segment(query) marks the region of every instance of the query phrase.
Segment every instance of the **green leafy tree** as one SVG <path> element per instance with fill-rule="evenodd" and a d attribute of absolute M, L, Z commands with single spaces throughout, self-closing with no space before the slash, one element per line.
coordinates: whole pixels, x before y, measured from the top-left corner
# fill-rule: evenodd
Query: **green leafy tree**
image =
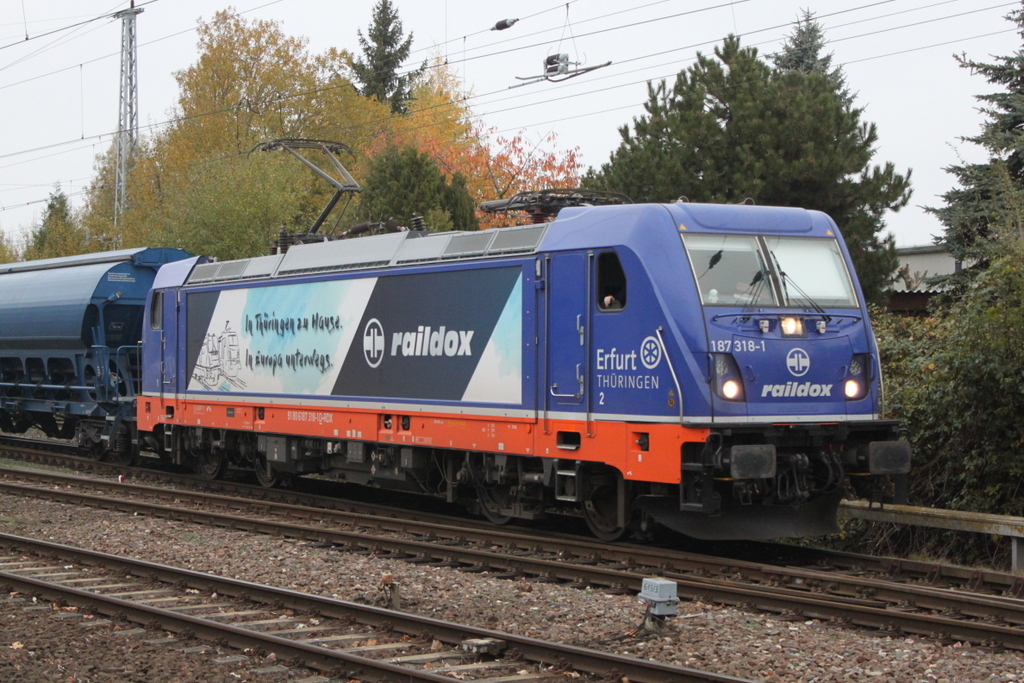
<path fill-rule="evenodd" d="M 343 142 L 353 150 L 353 157 L 342 159 L 349 171 L 374 196 L 367 172 L 380 152 L 389 146 L 417 148 L 443 174 L 443 184 L 427 179 L 425 187 L 435 187 L 437 197 L 422 209 L 378 205 L 357 215 L 361 203 L 357 198 L 348 210 L 338 207 L 320 232 L 340 231 L 364 217 L 407 218 L 414 212 L 422 214 L 432 228 L 475 229 L 474 203 L 494 196 L 492 186 L 575 186 L 575 152 L 570 152 L 565 161 L 547 147 L 519 145 L 531 153 L 509 154 L 500 144 L 493 149 L 480 141 L 486 132 L 474 122 L 454 73 L 440 64 L 415 85 L 407 114 L 394 114 L 389 103 L 361 95 L 347 77 L 353 56 L 334 47 L 317 56 L 309 53 L 305 41 L 286 36 L 277 22 L 247 19 L 229 10 L 199 24 L 197 60 L 175 75 L 180 90 L 174 123 L 140 140 L 128 189 L 133 202 L 114 228 L 113 219 L 114 156 L 112 147 L 99 156 L 80 220 L 91 236 L 118 241 L 123 246 L 174 246 L 223 259 L 241 258 L 263 254 L 282 229 L 292 233 L 307 231 L 335 190 L 285 151 L 249 153 L 260 143 L 277 138 L 313 138 Z M 330 175 L 336 171 L 320 153 L 302 153 Z"/>
<path fill-rule="evenodd" d="M 299 137 L 337 139 L 339 123 L 370 122 L 374 125 L 347 126 L 345 142 L 354 147 L 365 146 L 380 129 L 389 126 L 390 109 L 363 97 L 339 74 L 350 57 L 333 49 L 320 56 L 310 55 L 303 40 L 286 36 L 275 21 L 248 20 L 229 10 L 198 26 L 199 56 L 194 64 L 175 74 L 180 89 L 175 123 L 139 144 L 129 186 L 132 204 L 117 225 L 123 246 L 175 246 L 226 260 L 264 254 L 283 226 L 292 233 L 307 229 L 328 201 L 334 189 L 284 151 L 248 153 L 259 143 L 278 138 Z M 98 179 L 89 189 L 85 220 L 92 234 L 112 234 L 110 192 L 113 160 L 109 153 L 99 160 Z M 310 155 L 311 160 L 326 165 L 326 158 Z"/>
<path fill-rule="evenodd" d="M 474 209 L 474 203 L 468 192 L 464 178 L 458 173 L 448 183 L 432 157 L 411 147 L 400 148 L 391 145 L 375 156 L 370 162 L 361 199 L 361 211 L 371 221 L 382 221 L 394 219 L 407 225 L 413 214 L 424 217 L 429 228 L 436 231 L 451 230 L 478 230 L 479 226 Z"/>
<path fill-rule="evenodd" d="M 11 240 L 4 232 L 0 231 L 0 264 L 12 263 L 19 260 L 18 250 L 14 245 Z"/>
<path fill-rule="evenodd" d="M 1003 237 L 1008 233 L 1019 233 L 1022 227 L 1015 217 L 1015 208 L 1024 192 L 1024 129 L 1020 126 L 1024 118 L 1024 50 L 1018 50 L 1011 55 L 998 57 L 990 64 L 967 59 L 965 55 L 955 56 L 960 66 L 981 75 L 991 84 L 1002 89 L 998 92 L 977 96 L 987 117 L 979 134 L 961 140 L 984 147 L 989 159 L 979 164 L 966 163 L 950 166 L 946 170 L 955 176 L 958 186 L 942 195 L 946 206 L 928 209 L 944 224 L 945 231 L 940 240 L 954 257 L 971 266 L 947 279 L 955 295 L 962 294 L 967 283 L 989 266 L 992 256 L 1002 250 Z M 1017 25 L 1019 34 L 1024 41 L 1024 9 L 1017 9 L 1005 17 Z"/>
<path fill-rule="evenodd" d="M 905 207 L 910 195 L 909 174 L 899 175 L 892 164 L 872 165 L 877 139 L 876 126 L 861 121 L 861 110 L 845 104 L 833 81 L 819 71 L 777 70 L 760 59 L 755 48 L 741 48 L 739 39 L 730 35 L 711 57 L 700 53 L 695 64 L 679 74 L 671 90 L 665 82 L 650 85 L 646 113 L 621 130 L 622 142 L 606 165 L 589 171 L 583 182 L 589 187 L 619 191 L 641 201 L 673 201 L 682 195 L 692 201 L 736 203 L 750 197 L 758 204 L 802 207 L 824 211 L 836 220 L 849 246 L 867 300 L 879 300 L 898 264 L 892 237 L 882 238 L 884 212 Z"/>
<path fill-rule="evenodd" d="M 476 204 L 470 192 L 465 176 L 457 172 L 446 184 L 441 207 L 451 218 L 452 229 L 463 230 L 479 230 L 480 226 L 476 211 Z"/>
<path fill-rule="evenodd" d="M 351 70 L 362 87 L 360 93 L 367 97 L 374 97 L 382 103 L 388 103 L 394 113 L 406 113 L 413 86 L 426 67 L 426 62 L 417 70 L 404 74 L 399 74 L 400 68 L 410 54 L 413 35 L 404 36 L 402 23 L 390 0 L 380 0 L 374 7 L 372 24 L 366 37 L 359 29 L 358 36 L 363 57 L 352 61 Z"/>
<path fill-rule="evenodd" d="M 74 255 L 88 251 L 85 233 L 79 228 L 71 210 L 67 196 L 63 193 L 58 184 L 50 195 L 41 221 L 33 228 L 28 237 L 24 255 L 26 260 L 46 259 Z"/>
<path fill-rule="evenodd" d="M 903 420 L 914 446 L 911 503 L 925 506 L 1020 516 L 1024 514 L 1024 501 L 1019 493 L 1024 484 L 1024 462 L 1020 457 L 1020 446 L 1024 441 L 1024 394 L 1019 390 L 1024 378 L 1024 264 L 1024 193 L 1003 191 L 1004 204 L 988 227 L 1000 248 L 991 252 L 987 267 L 977 271 L 969 287 L 926 319 L 875 311 L 873 315 L 887 389 L 886 396 L 889 416 Z M 995 543 L 982 536 L 963 537 L 946 532 L 917 530 L 896 532 L 887 526 L 869 528 L 868 537 L 880 552 L 922 552 L 968 564 L 980 561 L 1009 563 L 1007 543 Z M 1009 175 L 997 165 L 993 174 L 997 182 L 1009 183 Z"/>
<path fill-rule="evenodd" d="M 1019 239 L 1005 241 L 1001 254 L 992 258 L 988 268 L 979 272 L 963 296 L 925 319 L 875 311 L 873 317 L 886 383 L 887 416 L 899 419 L 908 430 L 914 448 L 911 472 L 911 505 L 1019 516 L 1024 515 L 1024 462 L 1020 451 L 1024 438 L 1024 341 L 1024 244 Z M 1009 544 L 996 542 L 984 536 L 913 529 L 897 530 L 886 524 L 865 529 L 861 540 L 874 551 L 886 553 L 922 553 L 966 564 L 984 561 L 1009 563 Z"/>

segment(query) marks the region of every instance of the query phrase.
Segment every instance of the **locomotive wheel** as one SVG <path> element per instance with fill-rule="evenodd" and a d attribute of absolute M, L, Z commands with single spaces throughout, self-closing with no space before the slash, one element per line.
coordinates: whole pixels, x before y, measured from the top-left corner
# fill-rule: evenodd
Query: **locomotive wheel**
<path fill-rule="evenodd" d="M 509 522 L 514 516 L 508 511 L 511 509 L 514 496 L 510 485 L 490 485 L 486 486 L 477 486 L 477 493 L 481 514 L 494 524 L 503 525 Z"/>
<path fill-rule="evenodd" d="M 254 472 L 261 486 L 268 488 L 273 488 L 278 486 L 282 481 L 283 475 L 279 472 L 274 471 L 271 465 L 269 474 L 268 472 L 268 465 L 264 456 L 256 456 L 253 461 Z"/>
<path fill-rule="evenodd" d="M 135 465 L 137 460 L 137 451 L 129 445 L 125 448 L 120 448 L 113 452 L 113 459 L 118 464 L 125 467 L 131 467 Z"/>
<path fill-rule="evenodd" d="M 620 490 L 624 496 L 628 488 L 622 480 L 621 476 L 617 471 L 611 476 L 602 476 L 592 482 L 593 486 L 588 496 L 581 504 L 582 513 L 590 531 L 596 537 L 604 541 L 618 541 L 631 529 L 628 498 L 626 502 L 626 524 L 620 525 L 618 516 Z"/>
<path fill-rule="evenodd" d="M 194 471 L 203 478 L 209 480 L 214 480 L 220 478 L 227 466 L 227 458 L 224 451 L 218 448 L 204 449 L 197 454 L 194 463 Z"/>

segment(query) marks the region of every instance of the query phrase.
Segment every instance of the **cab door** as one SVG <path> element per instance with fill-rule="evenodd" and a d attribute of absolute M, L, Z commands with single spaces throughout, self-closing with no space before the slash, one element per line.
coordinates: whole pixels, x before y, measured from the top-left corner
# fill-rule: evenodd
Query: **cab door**
<path fill-rule="evenodd" d="M 564 410 L 569 406 L 584 406 L 587 391 L 589 328 L 589 260 L 586 254 L 578 253 L 554 254 L 549 262 L 547 287 L 548 295 L 546 350 L 548 373 L 546 404 L 554 410 Z"/>
<path fill-rule="evenodd" d="M 178 392 L 177 379 L 179 347 L 178 340 L 178 289 L 168 289 L 156 293 L 163 295 L 163 303 L 160 354 L 160 392 L 162 398 L 169 394 L 173 397 Z"/>

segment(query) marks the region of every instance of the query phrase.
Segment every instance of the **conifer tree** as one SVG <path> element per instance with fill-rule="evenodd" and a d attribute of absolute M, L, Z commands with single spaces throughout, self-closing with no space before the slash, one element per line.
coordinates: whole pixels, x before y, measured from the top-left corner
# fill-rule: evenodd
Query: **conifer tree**
<path fill-rule="evenodd" d="M 380 0 L 374 7 L 372 24 L 366 37 L 359 29 L 358 37 L 363 57 L 352 61 L 351 67 L 354 75 L 362 86 L 360 93 L 367 97 L 376 97 L 379 102 L 388 102 L 394 113 L 405 113 L 413 85 L 425 69 L 426 61 L 418 70 L 399 76 L 399 69 L 410 54 L 413 34 L 403 38 L 403 28 L 397 12 L 390 0 Z"/>
<path fill-rule="evenodd" d="M 465 179 L 457 173 L 449 184 L 431 157 L 411 147 L 400 149 L 391 145 L 371 159 L 360 199 L 361 210 L 370 221 L 382 221 L 395 219 L 407 225 L 413 214 L 426 218 L 429 229 L 436 230 L 478 230 L 479 226 L 474 210 L 474 203 L 467 190 Z"/>
<path fill-rule="evenodd" d="M 977 96 L 987 117 L 978 135 L 960 139 L 983 147 L 989 156 L 985 163 L 963 163 L 947 167 L 947 171 L 955 176 L 958 186 L 944 193 L 945 206 L 927 209 L 938 217 L 946 231 L 939 241 L 947 247 L 952 255 L 970 266 L 947 280 L 956 293 L 980 272 L 988 267 L 992 258 L 1002 251 L 1001 243 L 1007 239 L 1021 240 L 1020 207 L 1024 199 L 1024 130 L 1020 127 L 1024 117 L 1024 49 L 1019 49 L 1009 56 L 996 57 L 992 64 L 967 59 L 964 54 L 955 57 L 961 66 L 981 75 L 991 84 L 1002 89 L 998 92 Z M 1005 17 L 1017 25 L 1019 34 L 1024 42 L 1024 9 L 1017 9 Z"/>
<path fill-rule="evenodd" d="M 58 184 L 51 193 L 41 220 L 32 230 L 28 237 L 25 253 L 26 260 L 46 259 L 74 255 L 86 251 L 85 235 L 78 227 L 71 210 L 67 195 L 63 192 Z"/>
<path fill-rule="evenodd" d="M 606 165 L 589 171 L 584 182 L 589 187 L 623 192 L 637 201 L 673 201 L 683 195 L 691 201 L 737 203 L 751 197 L 757 204 L 804 207 L 824 211 L 836 221 L 850 249 L 865 296 L 871 301 L 879 301 L 898 263 L 892 238 L 882 238 L 884 212 L 905 207 L 910 195 L 909 174 L 898 174 L 893 164 L 871 165 L 878 137 L 875 125 L 861 121 L 861 110 L 845 103 L 834 82 L 821 71 L 778 70 L 760 59 L 755 48 L 741 48 L 739 39 L 730 35 L 711 57 L 700 53 L 695 64 L 679 74 L 671 90 L 666 83 L 650 84 L 646 115 L 634 119 L 632 128 L 621 127 L 622 142 Z"/>
<path fill-rule="evenodd" d="M 832 67 L 833 53 L 822 55 L 826 42 L 823 29 L 810 10 L 804 9 L 802 18 L 798 18 L 794 30 L 785 40 L 780 51 L 770 57 L 776 68 L 783 71 L 797 71 L 805 74 L 815 72 L 823 74 L 830 80 L 845 104 L 852 105 L 853 97 L 846 85 L 846 78 L 841 66 Z"/>

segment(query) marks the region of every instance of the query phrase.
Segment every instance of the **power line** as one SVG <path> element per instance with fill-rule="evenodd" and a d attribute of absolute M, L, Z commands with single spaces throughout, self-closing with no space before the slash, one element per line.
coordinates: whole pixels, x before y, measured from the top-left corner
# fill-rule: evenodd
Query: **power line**
<path fill-rule="evenodd" d="M 100 61 L 120 55 L 120 50 L 75 64 L 4 85 L 0 85 L 0 90 L 31 82 Z M 193 26 L 155 39 L 140 43 L 138 47 L 147 47 L 186 34 L 197 31 L 197 27 Z M 245 15 L 285 1 L 283 0 L 274 0 L 239 12 L 238 15 Z M 1 71 L 7 67 L 0 67 Z M 158 0 L 149 0 L 150 3 Z"/>
<path fill-rule="evenodd" d="M 539 106 L 562 100 L 585 96 L 623 87 L 628 87 L 638 83 L 635 81 L 630 83 L 590 91 L 573 95 L 569 95 L 557 98 L 549 98 L 542 101 L 490 111 L 482 114 L 470 114 L 470 118 L 477 119 L 481 119 L 486 116 L 509 111 L 526 108 L 532 106 Z M 1008 29 L 1006 30 L 983 34 L 979 36 L 974 36 L 967 38 L 962 38 L 926 46 L 918 47 L 891 53 L 889 55 L 903 54 L 969 40 L 1011 32 L 1015 29 Z M 153 129 L 185 120 L 202 116 L 211 116 L 231 111 L 235 108 L 232 107 L 226 107 L 219 110 L 197 114 L 187 117 L 180 117 L 159 123 L 146 126 L 147 129 Z M 940 20 L 962 16 L 966 14 L 981 11 L 987 11 L 1017 3 L 1005 3 L 980 10 L 972 10 L 972 11 L 920 22 L 882 29 L 882 31 L 890 31 Z M 42 151 L 77 142 L 82 142 L 81 138 L 51 145 L 46 145 L 28 150 L 0 155 L 0 159 L 38 151 Z M 642 60 L 670 52 L 677 52 L 681 50 L 690 49 L 707 43 L 698 43 L 684 47 L 634 58 L 620 63 Z M 828 17 L 851 12 L 879 5 L 886 4 L 893 0 L 887 0 L 887 2 L 877 2 L 845 10 L 830 13 L 822 16 Z M 748 36 L 772 30 L 792 26 L 793 22 L 787 23 L 748 32 L 742 35 Z M 582 115 L 594 115 L 594 112 L 589 112 L 584 114 L 576 113 L 571 117 L 561 118 L 529 125 L 546 125 L 552 123 L 564 121 L 568 118 L 576 118 Z M 459 100 L 461 102 L 469 101 L 471 99 L 478 99 L 506 91 L 502 90 Z M 853 60 L 849 60 L 845 63 L 855 63 L 880 58 L 887 55 L 878 55 L 876 56 Z M 854 38 L 878 34 L 881 31 L 872 31 L 862 34 L 843 38 L 842 40 L 850 40 Z M 363 127 L 367 125 L 371 125 L 380 120 L 373 120 L 360 123 L 345 128 L 350 130 L 354 127 Z M 616 111 L 637 106 L 638 102 L 632 104 L 605 110 L 604 112 Z M 99 140 L 110 135 L 110 133 L 106 133 L 94 136 L 90 136 L 87 140 Z M 920 9 L 926 9 L 932 7 L 949 4 L 951 0 L 947 0 L 944 2 L 938 2 Z M 912 10 L 905 10 L 880 17 L 871 18 L 875 20 L 904 13 Z M 344 86 L 329 86 L 328 88 L 318 89 L 312 92 L 320 92 L 331 88 L 340 87 L 351 87 L 347 84 Z M 871 19 L 851 22 L 839 26 L 850 25 L 870 20 Z M 306 95 L 311 93 L 300 93 L 297 95 L 291 95 L 290 97 Z M 511 99 L 517 99 L 517 97 L 512 98 L 506 98 L 498 101 L 503 101 Z M 670 74 L 667 76 L 663 76 L 658 78 L 666 78 L 676 74 Z M 679 62 L 671 62 L 670 64 L 677 64 Z M 658 66 L 668 66 L 668 64 Z M 643 80 L 653 80 L 647 78 Z M 276 4 L 272 2 L 267 4 Z M 521 128 L 524 126 L 520 126 L 516 128 Z M 279 2 L 282 0 L 275 0 Z"/>
<path fill-rule="evenodd" d="M 1019 29 L 1013 28 L 973 36 L 969 38 L 951 40 L 920 47 L 903 50 L 852 60 L 846 62 L 843 64 L 854 64 L 894 56 L 915 52 L 922 50 L 945 46 L 961 42 L 1000 35 L 1008 33 L 1015 33 Z"/>
<path fill-rule="evenodd" d="M 98 16 L 56 29 L 49 30 L 31 37 L 26 33 L 25 39 L 12 43 L 0 45 L 0 50 L 2 50 L 24 44 L 29 41 L 74 29 L 102 19 L 113 18 L 114 12 L 109 12 L 102 15 Z M 137 6 L 142 7 L 159 0 L 148 0 Z"/>
<path fill-rule="evenodd" d="M 644 101 L 636 101 L 627 104 L 596 111 L 577 112 L 569 116 L 541 121 L 496 131 L 492 134 L 500 135 L 527 127 L 544 126 L 571 120 L 631 109 L 643 105 Z M 1006 30 L 977 35 L 909 49 L 850 61 L 845 63 L 856 63 L 895 55 L 904 54 L 997 35 L 1013 32 L 1017 29 L 1006 29 Z M 561 100 L 613 90 L 623 86 L 619 85 L 574 95 L 551 99 L 538 103 L 533 103 L 491 111 L 480 114 L 471 114 L 469 118 L 480 119 L 486 116 L 506 112 Z M 229 154 L 200 162 L 204 165 L 227 161 L 245 156 L 244 153 Z M 1 211 L 47 201 L 47 198 L 5 207 Z M 374 120 L 346 126 L 346 130 L 372 125 L 378 121 Z M 442 124 L 433 123 L 408 129 L 409 132 Z M 637 81 L 625 85 L 634 85 L 644 81 Z M 667 78 L 675 74 L 669 74 L 658 78 Z M 222 113 L 226 110 L 222 110 L 215 113 Z M 82 194 L 85 190 L 74 194 Z"/>
<path fill-rule="evenodd" d="M 678 52 L 695 49 L 713 43 L 717 43 L 717 39 L 694 43 L 676 48 L 629 59 L 621 60 L 617 61 L 617 66 Z M 669 62 L 665 62 L 655 65 L 639 68 L 626 72 L 619 72 L 611 75 L 599 76 L 591 79 L 586 83 L 591 84 L 597 81 L 607 80 L 613 78 L 619 78 L 625 75 L 673 65 L 679 64 L 679 60 L 674 60 Z M 597 90 L 593 90 L 572 96 L 581 96 L 603 92 L 620 87 L 627 87 L 640 84 L 652 80 L 661 80 L 677 75 L 676 73 L 652 77 L 647 77 L 639 81 L 631 81 L 627 83 Z M 792 22 L 785 24 L 781 24 L 745 32 L 741 37 L 749 37 L 757 34 L 779 29 L 791 27 Z M 873 4 L 831 13 L 816 18 L 835 16 L 857 10 L 883 3 L 875 3 Z M 570 98 L 570 96 L 563 96 L 552 99 L 548 99 L 525 106 L 535 106 L 541 104 L 545 104 Z M 493 101 L 491 103 L 520 99 L 521 95 L 516 94 Z M 856 38 L 869 36 L 878 33 L 878 31 L 874 31 L 856 35 L 842 39 L 847 40 Z M 492 95 L 509 92 L 504 89 L 502 90 L 494 91 L 475 97 L 478 99 Z M 489 114 L 500 113 L 514 109 L 522 108 L 524 107 L 516 107 L 509 109 L 505 109 L 489 112 Z M 762 45 L 774 42 L 774 40 L 767 40 L 760 43 L 751 44 L 748 46 L 755 46 Z M 989 10 L 1017 3 L 1008 3 L 987 8 Z M 910 25 L 905 25 L 891 28 L 886 30 L 894 30 L 905 27 Z M 949 42 L 959 42 L 962 40 L 970 40 L 975 39 L 975 37 L 964 39 L 959 39 Z M 585 84 L 581 82 L 574 85 L 578 87 Z M 960 14 L 945 18 L 954 18 L 960 16 Z M 936 3 L 936 5 L 948 4 L 945 2 Z M 998 33 L 1004 33 L 1009 31 L 999 31 Z M 684 61 L 692 61 L 692 57 L 690 59 Z"/>
<path fill-rule="evenodd" d="M 4 154 L 0 154 L 0 159 L 8 158 L 22 154 L 40 151 L 80 141 L 81 140 L 97 140 L 113 134 L 111 133 L 104 133 L 95 135 L 42 146 L 17 152 L 11 152 Z M 831 16 L 890 3 L 896 0 L 878 0 L 880 1 L 870 3 L 854 8 L 832 13 L 824 16 Z M 729 4 L 725 3 L 670 15 L 661 19 L 675 18 L 698 12 L 725 7 Z M 697 43 L 692 45 L 679 48 L 663 52 L 627 60 L 619 63 L 625 63 L 663 54 L 689 49 L 706 43 Z M 191 118 L 218 114 L 233 110 L 233 107 L 226 107 L 219 110 L 192 115 L 184 118 Z M 793 22 L 786 23 L 755 31 L 749 32 L 745 35 L 783 28 L 791 26 Z M 179 118 L 169 119 L 159 123 L 146 126 L 147 130 L 172 124 L 180 119 Z M 332 89 L 339 86 L 331 86 L 313 91 L 294 94 L 288 97 L 297 97 L 324 91 Z M 261 8 L 275 4 L 284 0 L 273 0 L 273 1 L 246 11 L 254 11 Z M 656 20 L 647 20 L 640 22 L 636 22 L 627 26 L 635 26 L 649 23 Z M 604 29 L 594 33 L 603 33 L 614 29 Z M 532 45 L 517 49 L 526 49 L 537 46 Z M 483 96 L 476 96 L 469 99 L 475 99 Z M 503 92 L 504 90 L 494 92 Z"/>
<path fill-rule="evenodd" d="M 494 29 L 489 27 L 454 39 L 446 40 L 439 44 L 435 44 L 430 47 L 419 48 L 411 52 L 410 55 L 417 54 L 437 48 L 444 48 L 451 44 L 456 43 L 481 34 L 489 33 Z M 569 0 L 569 2 L 559 4 L 553 7 L 524 16 L 518 19 L 518 21 L 524 21 L 546 13 L 558 10 L 569 5 L 574 4 L 580 0 Z M 651 5 L 672 1 L 670 0 L 659 0 L 650 4 L 630 9 L 624 11 L 631 11 L 637 9 L 641 9 Z M 510 40 L 515 40 L 519 38 L 511 38 Z M 507 40 L 497 42 L 508 42 Z"/>
<path fill-rule="evenodd" d="M 112 135 L 115 133 L 102 133 L 97 135 L 51 144 L 17 152 L 12 152 L 0 155 L 0 159 L 16 156 L 23 154 L 46 150 L 84 140 L 98 140 Z M 184 117 L 179 117 L 144 126 L 151 130 L 189 119 L 210 116 L 234 111 L 235 107 L 225 107 L 217 110 L 194 114 Z M 714 41 L 705 41 L 698 43 L 694 43 L 681 47 L 620 61 L 619 64 L 623 64 L 662 55 L 696 48 Z M 822 15 L 818 18 L 836 16 L 893 2 L 895 0 L 883 0 L 863 5 Z M 501 113 L 530 106 L 537 106 L 581 95 L 573 95 L 554 98 L 519 106 L 488 112 L 487 114 Z M 304 91 L 280 98 L 286 99 L 305 96 L 327 91 L 339 87 L 351 87 L 347 84 L 343 86 L 330 86 L 309 91 Z M 748 36 L 773 30 L 785 28 L 792 26 L 794 22 L 788 22 L 746 32 L 742 36 Z M 502 90 L 466 98 L 462 102 L 504 92 L 503 88 Z M 1017 3 L 1004 3 L 981 10 L 975 10 L 971 12 L 995 9 Z M 359 124 L 358 127 L 364 127 L 381 121 L 381 118 Z M 874 35 L 880 31 L 874 31 L 860 36 L 852 36 L 842 39 L 847 40 L 863 36 Z M 279 2 L 283 0 L 274 0 L 274 1 L 248 11 L 251 11 Z M 626 87 L 637 84 L 636 81 L 614 87 Z M 596 92 L 602 92 L 612 88 L 606 88 L 601 90 L 581 94 L 583 95 L 592 94 Z M 924 8 L 946 4 L 948 2 L 938 2 Z M 899 26 L 886 29 L 886 31 L 895 30 L 905 26 Z M 498 101 L 504 101 L 508 99 L 518 99 L 518 95 Z M 703 10 L 699 9 L 679 14 L 686 14 Z M 654 79 L 668 78 L 670 76 L 658 76 Z M 947 18 L 962 16 L 965 13 L 961 13 Z M 658 66 L 665 66 L 669 64 L 661 64 L 650 68 L 658 68 Z M 616 75 L 603 77 L 605 80 Z M 714 8 L 719 8 L 726 5 L 718 5 Z M 672 18 L 680 15 L 672 15 Z M 613 29 L 606 29 L 602 32 Z M 653 80 L 648 78 L 643 80 Z M 932 20 L 936 21 L 943 18 Z"/>
<path fill-rule="evenodd" d="M 0 205 L 0 212 L 30 206 L 42 203 L 47 202 L 51 199 L 48 197 L 42 199 L 34 200 L 12 205 Z M 65 194 L 67 198 L 83 195 L 89 190 L 85 187 L 84 189 Z"/>
<path fill-rule="evenodd" d="M 18 65 L 52 49 L 57 46 L 88 34 L 103 27 L 104 26 L 95 26 L 83 33 L 78 32 L 86 27 L 84 25 L 71 30 L 71 32 L 56 38 L 49 43 L 1 67 L 0 68 L 1 72 Z"/>
<path fill-rule="evenodd" d="M 732 3 L 728 1 L 715 5 L 702 7 L 695 9 L 655 18 L 647 19 L 629 24 L 600 29 L 577 35 L 577 38 L 587 37 L 644 25 L 659 21 L 664 21 L 690 15 L 729 7 Z M 475 56 L 466 57 L 461 60 L 455 60 L 454 63 L 467 62 L 538 47 L 542 47 L 548 43 L 544 41 Z M 875 4 L 883 4 L 897 0 L 881 0 Z M 788 22 L 784 27 L 793 23 Z M 740 0 L 746 2 L 750 0 Z"/>

